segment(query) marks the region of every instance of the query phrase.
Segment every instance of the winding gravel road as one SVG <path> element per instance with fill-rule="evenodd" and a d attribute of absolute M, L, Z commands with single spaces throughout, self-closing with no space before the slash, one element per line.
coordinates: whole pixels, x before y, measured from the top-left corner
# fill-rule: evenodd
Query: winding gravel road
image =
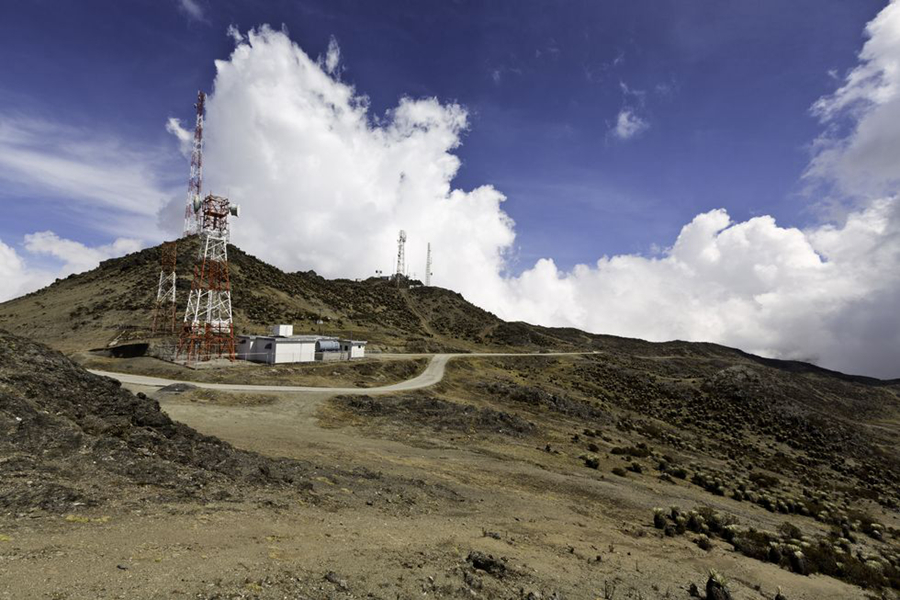
<path fill-rule="evenodd" d="M 321 387 L 307 386 L 208 383 L 189 381 L 185 381 L 97 370 L 88 370 L 93 374 L 118 380 L 124 384 L 159 388 L 175 384 L 187 384 L 200 388 L 236 392 L 276 392 L 291 393 L 326 392 L 340 394 L 373 394 L 415 390 L 429 387 L 438 383 L 443 379 L 446 365 L 452 358 L 475 357 L 540 356 L 559 356 L 591 354 L 591 352 L 565 352 L 561 353 L 481 353 L 439 354 L 433 355 L 425 370 L 417 376 L 408 380 L 385 386 L 362 388 Z"/>

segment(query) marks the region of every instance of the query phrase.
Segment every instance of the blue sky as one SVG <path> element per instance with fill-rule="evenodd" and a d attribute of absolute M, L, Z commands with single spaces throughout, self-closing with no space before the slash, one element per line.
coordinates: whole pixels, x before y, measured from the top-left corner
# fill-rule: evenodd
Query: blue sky
<path fill-rule="evenodd" d="M 562 268 L 607 254 L 652 252 L 653 245 L 667 245 L 696 213 L 724 206 L 735 219 L 770 213 L 782 224 L 803 225 L 811 219 L 798 180 L 809 161 L 809 146 L 822 127 L 808 112 L 812 102 L 836 88 L 832 73 L 843 74 L 855 64 L 863 27 L 883 6 L 881 2 L 443 2 L 196 2 L 202 13 L 195 16 L 173 2 L 37 2 L 9 4 L 0 23 L 0 109 L 106 133 L 127 145 L 159 149 L 163 179 L 175 187 L 185 178 L 187 167 L 163 124 L 170 115 L 189 119 L 194 90 L 212 86 L 215 59 L 227 58 L 233 46 L 225 31 L 230 24 L 245 29 L 265 23 L 286 27 L 292 39 L 311 55 L 323 54 L 332 35 L 339 41 L 346 70 L 342 77 L 370 98 L 373 113 L 382 114 L 402 96 L 432 96 L 461 103 L 470 111 L 470 126 L 457 153 L 464 163 L 455 184 L 465 189 L 492 182 L 510 198 L 503 208 L 517 221 L 518 269 L 551 255 Z M 53 230 L 84 243 L 106 243 L 112 236 L 66 214 L 35 209 L 51 200 L 46 193 L 25 196 L 7 191 L 0 198 L 6 208 L 0 238 L 11 242 L 36 228 Z M 649 127 L 633 139 L 621 140 L 610 133 L 620 110 L 629 106 Z"/>
<path fill-rule="evenodd" d="M 852 372 L 897 377 L 900 352 L 900 79 L 900 0 L 689 1 L 270 1 L 152 0 L 62 2 L 5 3 L 0 20 L 0 259 L 0 301 L 31 291 L 59 277 L 179 234 L 189 168 L 182 141 L 190 136 L 196 90 L 209 91 L 204 157 L 205 187 L 244 205 L 231 239 L 242 248 L 288 271 L 313 269 L 329 277 L 363 277 L 393 270 L 397 230 L 408 231 L 408 272 L 422 274 L 426 243 L 434 247 L 434 282 L 505 318 L 659 341 L 674 339 L 713 341 L 768 356 L 807 360 Z"/>

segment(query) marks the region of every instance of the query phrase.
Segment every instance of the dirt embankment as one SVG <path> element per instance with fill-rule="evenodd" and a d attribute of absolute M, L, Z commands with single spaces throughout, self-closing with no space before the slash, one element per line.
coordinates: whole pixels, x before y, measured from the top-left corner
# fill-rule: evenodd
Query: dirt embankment
<path fill-rule="evenodd" d="M 394 396 L 338 396 L 332 401 L 335 405 L 358 416 L 381 421 L 381 426 L 390 424 L 407 427 L 424 427 L 434 431 L 443 431 L 465 433 L 496 433 L 518 437 L 537 432 L 537 426 L 519 416 L 502 411 L 443 400 L 427 392 L 413 392 Z"/>
<path fill-rule="evenodd" d="M 89 374 L 57 352 L 0 330 L 0 509 L 17 512 L 31 510 L 66 511 L 74 507 L 121 500 L 126 489 L 131 500 L 160 499 L 224 499 L 240 494 L 240 486 L 272 487 L 282 493 L 303 493 L 309 489 L 312 466 L 300 462 L 270 459 L 235 449 L 229 444 L 197 432 L 165 415 L 154 400 L 124 391 L 117 382 Z"/>

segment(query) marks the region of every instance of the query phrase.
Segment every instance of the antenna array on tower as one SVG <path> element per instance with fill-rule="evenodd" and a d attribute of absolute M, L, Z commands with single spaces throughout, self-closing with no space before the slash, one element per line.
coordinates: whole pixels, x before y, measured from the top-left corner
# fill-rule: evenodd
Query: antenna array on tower
<path fill-rule="evenodd" d="M 406 233 L 404 230 L 400 230 L 398 240 L 398 244 L 397 265 L 395 275 L 398 284 L 399 286 L 401 280 L 405 275 L 406 268 L 405 259 L 405 253 Z"/>

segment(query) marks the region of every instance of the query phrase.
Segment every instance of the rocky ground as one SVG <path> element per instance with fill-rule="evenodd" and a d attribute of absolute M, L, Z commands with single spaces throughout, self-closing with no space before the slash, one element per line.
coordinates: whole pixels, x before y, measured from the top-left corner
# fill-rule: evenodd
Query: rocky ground
<path fill-rule="evenodd" d="M 900 557 L 898 501 L 898 441 L 900 414 L 897 384 L 840 375 L 798 364 L 767 361 L 711 345 L 649 344 L 609 338 L 597 355 L 453 359 L 441 384 L 412 393 L 336 396 L 323 392 L 299 394 L 232 394 L 179 386 L 125 390 L 110 380 L 91 376 L 63 355 L 4 332 L 0 336 L 0 598 L 566 598 L 777 598 L 796 600 L 897 597 Z"/>

